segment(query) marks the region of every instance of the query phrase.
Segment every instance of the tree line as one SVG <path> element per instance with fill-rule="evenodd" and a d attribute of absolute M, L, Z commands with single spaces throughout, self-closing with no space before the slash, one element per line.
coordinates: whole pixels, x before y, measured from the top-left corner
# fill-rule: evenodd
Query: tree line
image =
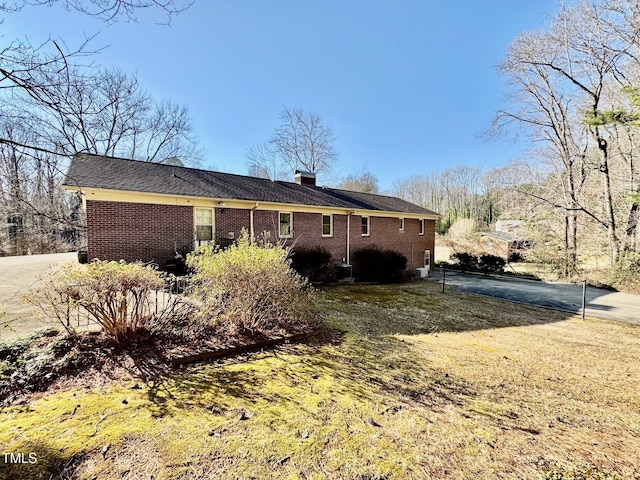
<path fill-rule="evenodd" d="M 498 218 L 525 219 L 535 242 L 546 247 L 546 255 L 570 274 L 578 270 L 582 256 L 607 251 L 611 264 L 637 251 L 637 229 L 640 216 L 640 159 L 638 154 L 640 114 L 640 5 L 631 0 L 601 0 L 563 5 L 540 30 L 522 33 L 513 41 L 498 69 L 507 83 L 507 96 L 486 135 L 498 137 L 514 136 L 526 139 L 529 149 L 509 165 L 487 171 L 479 166 L 461 166 L 396 181 L 390 193 L 442 214 L 437 231 L 444 233 L 460 218 L 473 219 L 480 229 L 489 229 Z M 155 99 L 139 85 L 136 77 L 118 70 L 90 68 L 92 52 L 88 42 L 71 51 L 51 39 L 37 46 L 16 38 L 0 49 L 0 216 L 7 228 L 0 229 L 0 247 L 7 253 L 36 252 L 36 242 L 24 234 L 32 230 L 42 243 L 50 246 L 53 238 L 73 241 L 81 216 L 78 199 L 62 194 L 58 186 L 70 155 L 84 152 L 150 161 L 195 162 L 201 157 L 186 107 Z M 284 107 L 270 137 L 247 148 L 248 174 L 274 179 L 291 179 L 294 170 L 304 170 L 331 176 L 339 160 L 333 131 L 315 112 L 297 107 Z M 144 8 L 158 8 L 170 18 L 190 2 L 133 0 L 59 1 L 65 6 L 110 23 Z M 378 193 L 378 178 L 365 170 L 334 181 L 337 187 Z M 15 2 L 17 9 L 51 3 L 43 0 Z M 14 241 L 20 232 L 26 240 L 23 246 Z M 11 16 L 11 8 L 0 5 L 0 12 Z"/>
<path fill-rule="evenodd" d="M 528 198 L 533 217 L 542 229 L 556 232 L 568 271 L 576 271 L 581 250 L 604 235 L 611 265 L 615 264 L 619 257 L 636 251 L 639 213 L 640 167 L 638 155 L 637 102 L 632 94 L 640 84 L 640 4 L 630 0 L 603 0 L 592 2 L 580 2 L 560 9 L 540 31 L 523 33 L 516 38 L 498 68 L 509 83 L 509 100 L 494 119 L 494 133 L 526 135 L 531 141 L 532 147 L 526 159 L 513 165 L 505 180 L 509 186 Z"/>
<path fill-rule="evenodd" d="M 152 161 L 164 161 L 178 157 L 185 162 L 197 160 L 200 155 L 187 109 L 170 101 L 158 101 L 142 88 L 135 76 L 113 68 L 109 69 L 92 66 L 93 51 L 90 39 L 73 49 L 67 48 L 63 42 L 49 39 L 35 45 L 25 39 L 2 39 L 7 42 L 0 50 L 0 228 L 0 254 L 22 254 L 61 250 L 68 244 L 77 246 L 82 225 L 79 199 L 62 193 L 60 183 L 71 156 L 77 153 L 89 153 Z M 143 0 L 52 0 L 24 0 L 0 4 L 0 13 L 9 16 L 22 8 L 35 8 L 56 3 L 103 22 L 112 23 L 123 18 L 134 19 L 137 12 L 146 9 L 156 9 L 169 21 L 175 14 L 189 6 L 189 2 L 166 0 L 162 2 Z"/>
<path fill-rule="evenodd" d="M 475 167 L 457 167 L 427 176 L 419 176 L 396 182 L 393 193 L 443 214 L 438 226 L 442 234 L 458 218 L 472 218 L 483 228 L 500 217 L 526 220 L 530 234 L 544 250 L 547 260 L 561 265 L 566 275 L 577 272 L 582 257 L 607 252 L 611 265 L 637 251 L 637 230 L 640 217 L 640 55 L 640 4 L 630 0 L 601 0 L 592 2 L 575 2 L 560 9 L 541 30 L 519 34 L 497 68 L 507 82 L 507 95 L 503 106 L 497 112 L 487 135 L 497 137 L 512 136 L 527 140 L 529 147 L 521 158 L 506 166 L 488 171 Z"/>

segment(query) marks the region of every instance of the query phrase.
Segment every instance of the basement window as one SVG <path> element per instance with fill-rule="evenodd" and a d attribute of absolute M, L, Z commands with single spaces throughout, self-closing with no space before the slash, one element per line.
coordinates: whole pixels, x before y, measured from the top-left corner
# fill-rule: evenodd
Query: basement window
<path fill-rule="evenodd" d="M 329 237 L 333 236 L 333 216 L 329 214 L 325 215 L 324 213 L 322 216 L 322 236 L 325 237 Z"/>
<path fill-rule="evenodd" d="M 361 235 L 364 236 L 369 236 L 370 234 L 370 218 L 368 217 L 363 216 L 362 218 L 361 216 Z"/>
<path fill-rule="evenodd" d="M 288 238 L 292 236 L 292 212 L 279 212 L 279 236 L 282 238 Z"/>

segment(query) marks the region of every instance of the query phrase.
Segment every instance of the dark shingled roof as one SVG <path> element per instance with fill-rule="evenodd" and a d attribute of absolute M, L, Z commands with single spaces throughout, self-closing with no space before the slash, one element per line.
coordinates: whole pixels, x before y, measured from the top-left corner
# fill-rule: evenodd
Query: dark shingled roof
<path fill-rule="evenodd" d="M 78 154 L 73 159 L 63 182 L 65 187 L 95 188 L 197 197 L 304 205 L 430 215 L 438 215 L 434 212 L 395 197 L 357 192 L 292 183 L 184 167 L 86 154 Z"/>
<path fill-rule="evenodd" d="M 517 241 L 520 239 L 511 233 L 502 231 L 490 231 L 488 232 L 480 232 L 480 235 L 493 237 L 494 238 L 505 241 L 512 242 Z"/>

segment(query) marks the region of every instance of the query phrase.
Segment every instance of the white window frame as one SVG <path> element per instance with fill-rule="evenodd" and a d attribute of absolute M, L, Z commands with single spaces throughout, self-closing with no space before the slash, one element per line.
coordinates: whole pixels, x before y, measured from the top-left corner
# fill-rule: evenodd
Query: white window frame
<path fill-rule="evenodd" d="M 399 231 L 404 231 L 405 229 L 405 219 L 402 217 L 399 218 L 400 223 L 399 227 Z"/>
<path fill-rule="evenodd" d="M 425 227 L 425 220 L 423 219 L 419 219 L 419 230 L 418 235 L 424 235 Z"/>
<path fill-rule="evenodd" d="M 213 208 L 203 207 L 194 207 L 194 241 L 196 248 L 202 245 L 216 242 L 215 241 L 215 233 L 214 224 L 215 226 L 214 210 Z M 198 226 L 211 226 L 211 240 L 198 240 Z M 197 211 L 205 211 L 205 210 L 210 212 L 211 220 L 211 224 L 199 224 Z"/>
<path fill-rule="evenodd" d="M 321 221 L 322 237 L 333 237 L 333 214 L 321 214 Z M 324 230 L 325 222 L 324 224 L 324 219 L 325 217 L 329 217 L 329 233 L 325 233 Z"/>
<path fill-rule="evenodd" d="M 370 217 L 368 216 L 362 216 L 361 219 L 361 236 L 370 236 L 371 230 L 371 226 Z M 364 227 L 364 220 L 366 220 L 366 233 L 362 233 L 362 227 Z"/>
<path fill-rule="evenodd" d="M 278 214 L 279 221 L 278 224 L 278 230 L 279 238 L 292 238 L 293 234 L 293 212 L 289 211 L 279 211 Z M 284 214 L 289 215 L 289 234 L 282 234 L 282 215 L 286 215 Z"/>

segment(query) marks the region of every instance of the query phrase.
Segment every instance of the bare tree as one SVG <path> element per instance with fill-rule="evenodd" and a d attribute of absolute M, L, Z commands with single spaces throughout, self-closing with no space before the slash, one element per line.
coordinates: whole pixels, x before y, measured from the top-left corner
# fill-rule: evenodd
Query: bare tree
<path fill-rule="evenodd" d="M 638 37 L 637 20 L 640 9 L 635 1 L 627 0 L 603 0 L 590 3 L 581 2 L 570 8 L 563 8 L 551 21 L 546 31 L 520 35 L 513 44 L 506 59 L 500 66 L 500 71 L 510 79 L 514 95 L 511 107 L 498 113 L 496 123 L 503 127 L 511 123 L 526 127 L 532 138 L 547 144 L 547 148 L 541 150 L 548 159 L 556 159 L 564 174 L 558 179 L 558 187 L 564 196 L 559 202 L 556 195 L 546 199 L 551 207 L 564 209 L 567 229 L 566 246 L 569 266 L 575 270 L 577 255 L 577 236 L 578 214 L 585 214 L 607 231 L 611 263 L 615 263 L 621 244 L 618 229 L 617 201 L 618 193 L 612 177 L 612 142 L 616 138 L 597 120 L 598 112 L 611 105 L 612 93 L 638 76 Z M 599 202 L 592 202 L 596 198 L 588 195 L 585 186 L 595 187 L 595 182 L 590 181 L 592 172 L 597 172 L 602 193 Z"/>
<path fill-rule="evenodd" d="M 444 170 L 440 172 L 434 172 L 428 176 L 414 176 L 394 183 L 393 190 L 395 195 L 406 200 L 437 212 L 441 215 L 436 224 L 439 233 L 445 233 L 458 219 L 467 218 L 473 219 L 475 223 L 487 223 L 481 212 L 482 201 L 481 182 L 483 177 L 482 168 L 464 165 Z"/>
<path fill-rule="evenodd" d="M 177 156 L 184 162 L 193 163 L 199 159 L 200 155 L 186 108 L 167 102 L 156 102 L 139 85 L 136 78 L 117 70 L 103 70 L 84 73 L 72 69 L 64 72 L 40 74 L 51 85 L 58 84 L 60 89 L 48 88 L 46 97 L 39 98 L 22 89 L 4 92 L 5 108 L 0 119 L 0 213 L 17 221 L 10 244 L 10 253 L 43 252 L 47 248 L 55 248 L 61 238 L 75 243 L 77 237 L 73 227 L 78 227 L 82 219 L 79 213 L 79 204 L 71 197 L 65 197 L 59 186 L 68 158 L 78 152 L 82 152 L 159 162 L 174 161 Z"/>
<path fill-rule="evenodd" d="M 635 129 L 639 116 L 633 104 L 634 90 L 640 83 L 640 6 L 636 0 L 598 0 L 591 2 L 575 2 L 570 8 L 562 8 L 542 31 L 519 35 L 499 69 L 511 81 L 511 104 L 496 116 L 496 125 L 508 129 L 512 126 L 523 127 L 534 141 L 546 147 L 533 149 L 529 160 L 545 165 L 546 177 L 532 186 L 522 184 L 513 188 L 553 209 L 564 211 L 565 227 L 564 245 L 568 262 L 574 272 L 577 265 L 578 239 L 582 238 L 580 245 L 582 251 L 595 243 L 596 229 L 600 227 L 606 234 L 610 263 L 615 263 L 620 251 L 636 251 L 637 229 L 640 207 L 636 193 L 640 191 L 637 148 L 638 140 Z"/>
<path fill-rule="evenodd" d="M 555 189 L 550 197 L 544 198 L 551 207 L 564 209 L 566 224 L 565 258 L 566 273 L 577 270 L 577 228 L 578 194 L 586 176 L 585 163 L 584 130 L 576 120 L 576 112 L 571 110 L 573 90 L 561 83 L 562 77 L 547 60 L 555 58 L 563 52 L 563 45 L 553 41 L 551 35 L 536 33 L 538 34 L 521 34 L 512 45 L 505 60 L 500 64 L 499 69 L 502 74 L 508 77 L 512 88 L 512 109 L 499 111 L 493 124 L 497 129 L 501 129 L 524 126 L 532 139 L 545 145 L 539 151 L 546 150 L 550 158 L 557 159 L 562 175 L 562 194 L 560 199 Z M 528 195 L 538 195 L 532 191 L 528 191 Z"/>
<path fill-rule="evenodd" d="M 75 227 L 78 223 L 78 204 L 72 197 L 68 197 L 59 187 L 61 157 L 18 147 L 16 144 L 30 142 L 29 133 L 16 124 L 4 124 L 0 126 L 3 136 L 18 140 L 13 144 L 0 144 L 0 220 L 7 225 L 7 229 L 0 229 L 0 254 L 3 249 L 9 254 L 42 253 L 65 248 L 64 242 L 73 242 L 75 238 Z"/>
<path fill-rule="evenodd" d="M 61 172 L 68 156 L 81 152 L 142 158 L 152 162 L 180 156 L 185 161 L 194 161 L 199 155 L 186 108 L 167 102 L 155 102 L 138 86 L 136 78 L 117 71 L 99 71 L 92 69 L 92 55 L 97 51 L 89 47 L 91 36 L 75 48 L 68 48 L 62 40 L 47 39 L 34 45 L 27 39 L 10 41 L 0 48 L 0 217 L 2 221 L 0 231 L 0 251 L 9 244 L 9 254 L 54 250 L 60 240 L 73 242 L 76 229 L 82 222 L 78 199 L 71 195 L 65 195 L 59 187 Z M 113 23 L 121 19 L 136 20 L 136 12 L 147 10 L 162 14 L 165 24 L 192 4 L 192 0 L 14 0 L 10 2 L 0 2 L 0 12 L 9 16 L 18 10 L 58 4 L 68 10 L 75 10 L 102 22 Z"/>
<path fill-rule="evenodd" d="M 292 171 L 298 169 L 304 170 L 315 173 L 327 173 L 331 171 L 338 157 L 335 147 L 335 137 L 331 128 L 322 121 L 318 114 L 299 108 L 290 108 L 284 107 L 280 115 L 281 123 L 274 131 L 269 141 L 272 146 Z"/>
<path fill-rule="evenodd" d="M 637 231 L 640 220 L 640 160 L 638 150 L 640 132 L 638 128 L 640 121 L 640 100 L 637 87 L 623 87 L 619 93 L 617 101 L 612 102 L 618 108 L 596 111 L 590 111 L 587 120 L 589 124 L 603 128 L 609 136 L 609 152 L 619 165 L 614 164 L 612 173 L 615 184 L 618 188 L 618 196 L 622 195 L 625 201 L 627 210 L 621 216 L 626 215 L 625 239 L 623 245 L 623 252 L 635 252 L 637 247 Z"/>
<path fill-rule="evenodd" d="M 61 155 L 69 156 L 81 152 L 152 161 L 161 161 L 170 157 L 179 157 L 188 162 L 198 160 L 197 142 L 193 136 L 191 122 L 186 107 L 176 105 L 168 101 L 154 102 L 150 95 L 140 87 L 136 77 L 115 69 L 85 73 L 73 69 L 64 72 L 40 74 L 41 83 L 56 84 L 61 88 L 49 89 L 45 98 L 35 97 L 21 90 L 13 91 L 8 103 L 12 108 L 7 112 L 7 117 L 29 127 L 36 144 L 42 149 Z"/>
<path fill-rule="evenodd" d="M 287 180 L 287 173 L 283 167 L 282 162 L 278 154 L 269 143 L 256 143 L 248 147 L 246 155 L 248 171 L 248 175 L 273 180 Z"/>
<path fill-rule="evenodd" d="M 55 106 L 55 98 L 69 82 L 64 76 L 72 70 L 92 66 L 91 57 L 101 49 L 93 49 L 89 46 L 93 38 L 89 36 L 76 48 L 69 48 L 62 40 L 54 40 L 50 37 L 42 42 L 34 44 L 27 39 L 14 39 L 4 46 L 0 46 L 0 91 L 19 90 L 41 104 L 48 103 L 50 107 Z M 172 17 L 185 10 L 194 2 L 190 0 L 16 0 L 0 3 L 0 11 L 9 14 L 27 8 L 59 4 L 68 10 L 75 10 L 103 22 L 112 23 L 120 19 L 135 20 L 135 13 L 141 10 L 152 10 L 161 12 L 165 17 L 165 23 L 169 23 Z M 8 143 L 9 139 L 1 138 L 0 143 Z M 31 144 L 32 149 L 43 149 L 37 145 Z"/>
<path fill-rule="evenodd" d="M 337 188 L 358 192 L 371 193 L 379 193 L 378 181 L 377 177 L 370 172 L 363 169 L 359 173 L 353 174 L 348 174 L 337 186 Z"/>
<path fill-rule="evenodd" d="M 401 180 L 397 180 L 393 183 L 392 190 L 395 196 L 415 204 L 428 208 L 437 212 L 441 212 L 444 199 L 444 193 L 438 186 L 439 173 L 434 173 L 429 176 L 417 175 Z"/>
<path fill-rule="evenodd" d="M 335 137 L 331 128 L 323 122 L 318 114 L 305 109 L 284 107 L 280 115 L 281 124 L 275 128 L 266 144 L 259 144 L 249 147 L 247 158 L 250 172 L 271 178 L 278 178 L 284 171 L 291 178 L 296 170 L 308 171 L 318 174 L 330 175 L 333 171 L 338 155 L 335 149 Z"/>
<path fill-rule="evenodd" d="M 50 38 L 37 44 L 33 44 L 27 39 L 15 39 L 0 49 L 0 89 L 13 88 L 21 88 L 31 90 L 34 95 L 39 95 L 39 91 L 56 86 L 38 83 L 31 75 L 35 72 L 60 72 L 72 65 L 78 65 L 79 60 L 91 56 L 97 52 L 89 48 L 89 44 L 93 37 L 89 36 L 82 44 L 75 48 L 68 48 L 63 41 L 57 41 Z M 26 7 L 61 5 L 68 10 L 74 10 L 107 23 L 113 23 L 121 19 L 136 20 L 136 12 L 143 10 L 153 10 L 161 12 L 165 17 L 165 23 L 169 23 L 173 17 L 192 6 L 193 0 L 14 0 L 0 3 L 0 12 L 10 14 Z"/>

